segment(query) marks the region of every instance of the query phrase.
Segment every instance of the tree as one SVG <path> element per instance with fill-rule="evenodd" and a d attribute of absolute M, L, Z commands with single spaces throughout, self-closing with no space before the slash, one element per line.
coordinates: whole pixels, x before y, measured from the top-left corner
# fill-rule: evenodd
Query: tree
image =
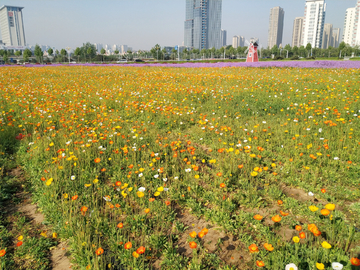
<path fill-rule="evenodd" d="M 36 58 L 38 61 L 40 63 L 42 59 L 43 53 L 39 45 L 37 44 L 36 44 L 34 52 L 34 54 L 36 57 Z"/>
<path fill-rule="evenodd" d="M 67 51 L 65 49 L 61 49 L 60 54 L 62 55 L 63 59 L 61 60 L 65 61 L 64 58 L 66 57 Z"/>
<path fill-rule="evenodd" d="M 275 55 L 276 56 L 279 52 L 278 46 L 276 45 L 274 45 L 271 49 L 271 53 Z"/>
<path fill-rule="evenodd" d="M 29 57 L 33 56 L 32 55 L 31 49 L 30 51 L 28 48 L 24 50 L 23 57 L 24 62 L 28 62 L 29 61 Z"/>
<path fill-rule="evenodd" d="M 9 54 L 7 50 L 2 50 L 1 54 L 3 57 L 3 61 L 6 63 L 8 60 L 8 54 Z"/>
<path fill-rule="evenodd" d="M 21 51 L 20 50 L 15 52 L 15 56 L 19 57 L 21 55 Z"/>
<path fill-rule="evenodd" d="M 294 55 L 299 55 L 299 48 L 296 46 L 295 45 L 292 49 Z"/>
<path fill-rule="evenodd" d="M 78 57 L 78 63 L 79 61 L 79 57 L 81 53 L 81 49 L 78 47 L 77 47 L 74 52 L 74 55 Z"/>
<path fill-rule="evenodd" d="M 90 59 L 90 63 L 91 62 L 92 50 L 89 46 L 86 51 L 86 54 L 89 55 Z"/>
<path fill-rule="evenodd" d="M 177 51 L 174 47 L 171 52 L 172 52 L 172 56 L 173 60 L 175 60 L 177 55 Z"/>
<path fill-rule="evenodd" d="M 106 51 L 103 47 L 100 52 L 100 53 L 102 56 L 102 63 L 103 61 L 103 56 L 106 52 Z"/>

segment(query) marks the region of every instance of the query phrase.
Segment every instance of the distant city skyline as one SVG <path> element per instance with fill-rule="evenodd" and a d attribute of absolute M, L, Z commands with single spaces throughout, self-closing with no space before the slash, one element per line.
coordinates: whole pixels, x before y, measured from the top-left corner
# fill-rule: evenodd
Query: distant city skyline
<path fill-rule="evenodd" d="M 96 0 L 54 0 L 50 1 L 36 0 L 2 0 L 0 6 L 5 5 L 19 6 L 24 7 L 23 12 L 24 25 L 26 36 L 26 43 L 30 45 L 40 44 L 58 48 L 70 47 L 74 49 L 86 42 L 106 44 L 126 44 L 136 50 L 149 50 L 156 44 L 163 46 L 183 45 L 184 38 L 185 0 L 168 1 L 162 0 L 128 0 L 116 1 L 108 0 L 102 1 Z M 227 45 L 231 45 L 230 37 L 237 35 L 243 36 L 248 40 L 256 35 L 263 47 L 267 46 L 269 23 L 269 10 L 275 6 L 281 6 L 286 13 L 284 23 L 283 46 L 292 43 L 293 25 L 295 17 L 299 17 L 304 15 L 305 0 L 254 0 L 250 1 L 240 0 L 225 0 L 222 4 L 222 11 L 221 28 L 227 30 Z M 334 28 L 339 28 L 343 31 L 346 9 L 356 6 L 357 0 L 326 0 L 327 6 L 325 23 L 332 24 Z M 66 13 L 66 20 L 63 19 Z"/>

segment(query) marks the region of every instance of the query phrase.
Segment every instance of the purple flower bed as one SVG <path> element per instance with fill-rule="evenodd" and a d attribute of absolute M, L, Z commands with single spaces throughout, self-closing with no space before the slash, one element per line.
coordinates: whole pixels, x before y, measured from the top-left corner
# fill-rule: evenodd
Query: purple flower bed
<path fill-rule="evenodd" d="M 201 68 L 212 67 L 216 68 L 229 67 L 281 67 L 304 68 L 360 68 L 360 61 L 346 61 L 324 60 L 317 61 L 270 61 L 253 63 L 237 62 L 229 62 L 207 63 L 195 63 L 187 62 L 189 63 L 169 64 L 155 63 L 133 64 L 106 64 L 106 66 L 119 66 L 148 67 L 172 67 L 195 68 Z M 29 64 L 23 66 L 25 67 L 64 66 L 104 66 L 104 64 L 75 64 L 65 65 L 61 64 L 43 65 L 37 65 Z"/>

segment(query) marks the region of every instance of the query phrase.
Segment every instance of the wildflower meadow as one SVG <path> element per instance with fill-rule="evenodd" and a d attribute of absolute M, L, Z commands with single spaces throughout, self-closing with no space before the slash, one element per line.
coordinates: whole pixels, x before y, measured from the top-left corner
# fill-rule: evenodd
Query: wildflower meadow
<path fill-rule="evenodd" d="M 47 253 L 58 241 L 67 242 L 72 269 L 253 269 L 290 270 L 337 269 L 351 270 L 360 269 L 360 72 L 348 63 L 340 67 L 319 64 L 315 67 L 289 66 L 273 67 L 269 65 L 260 67 L 231 66 L 208 67 L 204 64 L 196 66 L 77 65 L 71 66 L 5 67 L 0 68 L 0 193 L 1 201 L 14 198 L 5 198 L 4 182 L 8 180 L 10 165 L 20 167 L 26 178 L 25 188 L 46 218 L 42 223 L 49 229 L 32 233 L 20 218 L 14 223 L 3 214 L 0 229 L 0 269 L 52 269 Z"/>

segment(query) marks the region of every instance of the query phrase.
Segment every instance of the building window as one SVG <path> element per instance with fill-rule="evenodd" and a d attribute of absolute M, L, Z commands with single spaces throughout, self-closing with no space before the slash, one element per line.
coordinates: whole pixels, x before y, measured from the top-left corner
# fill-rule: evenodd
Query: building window
<path fill-rule="evenodd" d="M 10 27 L 14 27 L 14 17 L 12 16 L 10 17 L 9 18 L 9 25 Z"/>

